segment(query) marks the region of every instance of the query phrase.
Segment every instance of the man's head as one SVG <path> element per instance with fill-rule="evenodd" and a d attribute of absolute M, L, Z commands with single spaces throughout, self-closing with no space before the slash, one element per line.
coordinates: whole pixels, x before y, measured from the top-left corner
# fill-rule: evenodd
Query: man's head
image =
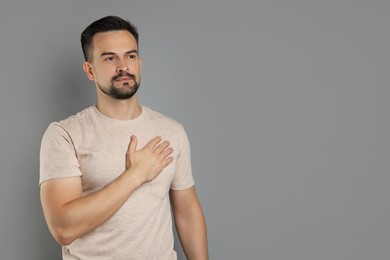
<path fill-rule="evenodd" d="M 138 33 L 135 27 L 129 22 L 118 17 L 108 16 L 94 22 L 85 29 L 81 35 L 81 41 L 85 59 L 83 66 L 86 73 L 89 79 L 94 81 L 97 87 L 98 95 L 102 94 L 117 99 L 128 99 L 132 97 L 138 89 L 140 82 L 140 74 L 142 63 L 138 51 Z"/>
<path fill-rule="evenodd" d="M 98 33 L 103 32 L 123 30 L 126 30 L 131 33 L 134 37 L 138 46 L 138 31 L 136 27 L 128 21 L 116 16 L 106 16 L 92 23 L 82 32 L 81 37 L 81 43 L 85 61 L 92 61 L 93 55 L 92 57 L 93 49 L 93 37 Z"/>

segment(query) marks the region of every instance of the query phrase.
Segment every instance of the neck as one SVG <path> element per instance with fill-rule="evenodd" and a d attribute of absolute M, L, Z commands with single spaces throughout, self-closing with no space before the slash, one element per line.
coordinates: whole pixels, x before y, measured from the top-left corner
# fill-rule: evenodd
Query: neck
<path fill-rule="evenodd" d="M 142 111 L 142 109 L 138 102 L 136 95 L 127 100 L 119 100 L 109 97 L 104 94 L 100 95 L 98 93 L 98 101 L 97 108 L 101 113 L 110 118 L 120 120 L 130 120 L 134 119 L 140 115 Z"/>

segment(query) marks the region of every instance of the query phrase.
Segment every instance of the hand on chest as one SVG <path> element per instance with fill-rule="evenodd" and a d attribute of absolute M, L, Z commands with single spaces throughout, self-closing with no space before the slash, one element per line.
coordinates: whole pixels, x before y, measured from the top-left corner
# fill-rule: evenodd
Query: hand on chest
<path fill-rule="evenodd" d="M 77 155 L 79 162 L 82 175 L 83 188 L 84 190 L 95 191 L 105 186 L 116 178 L 126 170 L 126 154 L 128 149 L 130 138 L 132 134 L 136 135 L 138 140 L 137 149 L 142 149 L 154 136 L 142 134 L 143 133 L 129 133 L 131 134 L 121 136 L 104 136 L 104 138 L 96 136 L 93 142 L 80 143 L 78 148 Z M 178 142 L 168 137 L 161 135 L 164 140 L 169 140 L 174 150 L 172 155 L 174 159 L 172 163 L 165 168 L 156 178 L 147 184 L 150 188 L 150 192 L 152 196 L 163 199 L 168 193 L 176 171 L 176 165 L 179 149 Z"/>

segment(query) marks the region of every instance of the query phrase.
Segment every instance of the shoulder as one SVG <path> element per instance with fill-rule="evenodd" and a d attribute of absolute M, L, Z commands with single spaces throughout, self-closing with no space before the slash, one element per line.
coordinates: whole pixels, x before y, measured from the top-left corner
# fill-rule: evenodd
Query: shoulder
<path fill-rule="evenodd" d="M 177 141 L 180 146 L 186 143 L 188 143 L 188 139 L 187 134 L 185 128 L 182 123 L 174 119 L 152 109 L 148 107 L 143 107 L 145 114 L 145 118 L 148 123 L 146 124 L 152 129 L 157 129 L 157 132 L 162 135 L 168 137 L 172 141 Z"/>
<path fill-rule="evenodd" d="M 152 124 L 157 124 L 162 127 L 168 127 L 173 129 L 171 130 L 181 131 L 185 130 L 184 129 L 182 124 L 176 120 L 150 108 L 145 106 L 141 106 L 144 110 L 146 119 L 147 120 L 154 123 Z"/>
<path fill-rule="evenodd" d="M 89 124 L 92 119 L 94 112 L 94 107 L 92 106 L 89 107 L 81 111 L 76 114 L 71 116 L 56 123 L 66 129 L 66 128 L 70 128 L 75 127 L 81 124 Z"/>
<path fill-rule="evenodd" d="M 70 137 L 71 136 L 73 132 L 78 132 L 83 128 L 84 128 L 89 125 L 92 119 L 93 110 L 92 106 L 81 111 L 74 115 L 70 116 L 67 118 L 59 121 L 50 123 L 50 124 L 46 130 L 44 135 L 45 137 L 54 136 Z"/>

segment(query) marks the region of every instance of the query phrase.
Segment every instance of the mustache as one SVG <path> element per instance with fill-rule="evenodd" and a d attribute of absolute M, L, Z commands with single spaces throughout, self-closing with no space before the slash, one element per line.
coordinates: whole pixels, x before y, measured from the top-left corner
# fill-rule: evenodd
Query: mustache
<path fill-rule="evenodd" d="M 134 80 L 135 82 L 136 78 L 135 75 L 127 72 L 120 72 L 119 74 L 115 75 L 112 79 L 112 81 L 114 81 L 122 77 L 128 77 Z"/>

